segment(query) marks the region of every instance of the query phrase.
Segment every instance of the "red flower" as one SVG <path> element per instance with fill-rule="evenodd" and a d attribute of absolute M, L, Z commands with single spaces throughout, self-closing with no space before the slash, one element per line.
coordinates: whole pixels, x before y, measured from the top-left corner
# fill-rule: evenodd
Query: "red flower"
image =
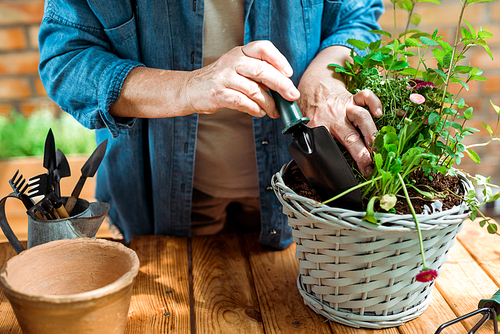
<path fill-rule="evenodd" d="M 418 91 L 419 90 L 426 87 L 433 88 L 434 86 L 432 82 L 426 81 L 420 81 L 422 82 L 418 82 L 413 88 Z"/>
<path fill-rule="evenodd" d="M 423 283 L 427 282 L 431 282 L 434 281 L 435 278 L 437 278 L 438 274 L 436 270 L 434 270 L 427 268 L 423 268 L 416 276 L 416 280 L 419 282 L 423 282 Z"/>

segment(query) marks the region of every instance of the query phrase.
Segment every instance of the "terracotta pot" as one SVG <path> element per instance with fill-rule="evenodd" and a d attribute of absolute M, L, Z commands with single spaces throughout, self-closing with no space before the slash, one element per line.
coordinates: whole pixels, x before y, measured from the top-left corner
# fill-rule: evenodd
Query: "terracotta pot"
<path fill-rule="evenodd" d="M 15 312 L 18 321 L 24 333 L 48 334 L 69 333 L 75 334 L 92 333 L 123 333 L 125 329 L 133 284 L 139 269 L 139 261 L 135 252 L 119 243 L 101 239 L 80 238 L 54 241 L 31 248 L 10 259 L 0 271 L 0 283 Z"/>

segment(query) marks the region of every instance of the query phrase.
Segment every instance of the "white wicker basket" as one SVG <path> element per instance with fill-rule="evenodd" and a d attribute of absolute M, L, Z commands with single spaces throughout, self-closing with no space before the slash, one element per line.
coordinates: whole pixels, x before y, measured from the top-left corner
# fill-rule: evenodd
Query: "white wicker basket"
<path fill-rule="evenodd" d="M 365 213 L 330 207 L 299 195 L 285 185 L 282 179 L 288 164 L 272 177 L 272 186 L 278 198 L 283 205 L 283 211 L 288 217 L 296 247 L 296 255 L 300 264 L 300 273 L 298 279 L 298 287 L 305 303 L 316 312 L 333 321 L 353 327 L 360 327 L 377 329 L 398 326 L 417 317 L 423 313 L 430 302 L 433 284 L 416 282 L 415 277 L 421 268 L 421 257 L 416 227 L 412 215 L 375 214 L 382 224 L 378 226 L 362 221 Z M 418 216 L 423 238 L 427 266 L 440 272 L 464 220 L 469 217 L 469 209 L 466 202 L 452 209 Z M 463 176 L 464 186 L 468 191 L 472 186 Z"/>

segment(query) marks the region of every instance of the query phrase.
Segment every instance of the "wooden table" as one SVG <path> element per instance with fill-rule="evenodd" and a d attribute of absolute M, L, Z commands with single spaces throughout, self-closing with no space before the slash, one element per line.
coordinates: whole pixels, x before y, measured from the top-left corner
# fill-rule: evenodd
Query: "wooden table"
<path fill-rule="evenodd" d="M 199 334 L 220 333 L 241 334 L 258 333 L 311 333 L 364 334 L 368 333 L 387 334 L 433 333 L 443 323 L 477 309 L 478 300 L 491 297 L 500 287 L 500 237 L 489 235 L 475 223 L 468 221 L 459 235 L 459 240 L 452 249 L 448 260 L 436 283 L 431 304 L 423 315 L 401 327 L 382 330 L 356 329 L 329 322 L 304 305 L 296 286 L 298 263 L 294 256 L 295 245 L 283 251 L 273 251 L 258 245 L 256 234 L 239 235 L 229 234 L 189 239 L 169 236 L 146 236 L 134 238 L 130 245 L 138 254 L 141 264 L 130 307 L 126 333 L 173 333 L 180 334 L 195 333 Z M 21 333 L 10 304 L 0 292 L 0 333 Z M 480 315 L 449 328 L 442 333 L 466 333 L 478 321 Z M 0 243 L 0 265 L 16 254 L 8 243 Z M 492 321 L 488 321 L 477 333 L 493 333 Z"/>

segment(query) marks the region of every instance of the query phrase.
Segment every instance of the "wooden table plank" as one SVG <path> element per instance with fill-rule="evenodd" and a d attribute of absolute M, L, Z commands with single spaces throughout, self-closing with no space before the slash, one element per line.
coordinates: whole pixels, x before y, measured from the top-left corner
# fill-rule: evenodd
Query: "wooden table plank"
<path fill-rule="evenodd" d="M 134 334 L 139 333 L 167 333 L 186 334 L 191 333 L 190 318 L 189 277 L 187 238 L 167 236 L 149 236 L 145 237 L 134 237 L 129 246 L 136 251 L 140 261 L 140 270 L 135 283 L 130 307 L 126 333 Z"/>
<path fill-rule="evenodd" d="M 358 329 L 346 326 L 333 322 L 329 322 L 334 334 L 396 334 L 400 333 L 400 332 L 397 327 L 390 328 L 386 329 L 372 329 L 358 328 Z M 422 332 L 418 332 L 418 334 L 424 333 Z M 417 334 L 417 332 L 414 333 Z"/>
<path fill-rule="evenodd" d="M 244 253 L 240 238 L 234 234 L 222 234 L 209 237 L 196 237 L 192 239 L 192 265 L 193 287 L 196 333 L 200 334 L 209 333 L 235 333 L 247 334 L 254 333 L 259 334 L 264 333 L 257 297 L 253 285 L 253 280 L 248 261 Z"/>
<path fill-rule="evenodd" d="M 304 304 L 296 285 L 296 281 L 299 271 L 298 262 L 295 258 L 295 244 L 282 251 L 275 251 L 265 248 L 258 243 L 258 234 L 246 234 L 245 239 L 245 248 L 249 256 L 250 263 L 261 310 L 265 333 L 270 334 L 282 333 L 286 334 L 311 333 L 333 333 L 323 317 L 318 315 Z"/>
<path fill-rule="evenodd" d="M 401 334 L 416 334 L 427 333 L 432 334 L 444 323 L 456 318 L 455 314 L 441 294 L 435 286 L 432 293 L 432 298 L 428 308 L 423 314 L 416 319 L 405 324 L 398 328 Z M 449 334 L 466 333 L 465 327 L 460 324 L 455 324 L 452 328 L 442 332 L 442 334 Z"/>
<path fill-rule="evenodd" d="M 478 220 L 473 222 L 469 221 L 464 224 L 464 227 L 458 236 L 459 241 L 467 250 L 478 264 L 500 288 L 500 236 L 496 235 L 492 235 L 487 232 L 485 228 L 478 227 Z"/>
<path fill-rule="evenodd" d="M 436 286 L 447 302 L 453 310 L 456 316 L 462 316 L 475 310 L 477 310 L 480 299 L 485 298 L 489 298 L 498 290 L 498 286 L 491 280 L 462 245 L 458 242 L 450 249 L 449 258 L 444 267 L 442 272 L 436 281 Z M 480 334 L 489 334 L 493 332 L 493 323 L 489 320 L 475 333 Z M 477 323 L 479 317 L 475 317 L 467 319 L 462 322 L 467 330 L 471 330 L 473 326 Z"/>
<path fill-rule="evenodd" d="M 7 298 L 4 294 L 1 288 L 0 290 L 0 333 L 21 334 L 22 332 L 10 303 Z M 17 254 L 9 243 L 0 243 L 0 268 L 11 258 Z M 21 242 L 26 249 L 27 246 L 27 242 L 23 241 Z"/>

